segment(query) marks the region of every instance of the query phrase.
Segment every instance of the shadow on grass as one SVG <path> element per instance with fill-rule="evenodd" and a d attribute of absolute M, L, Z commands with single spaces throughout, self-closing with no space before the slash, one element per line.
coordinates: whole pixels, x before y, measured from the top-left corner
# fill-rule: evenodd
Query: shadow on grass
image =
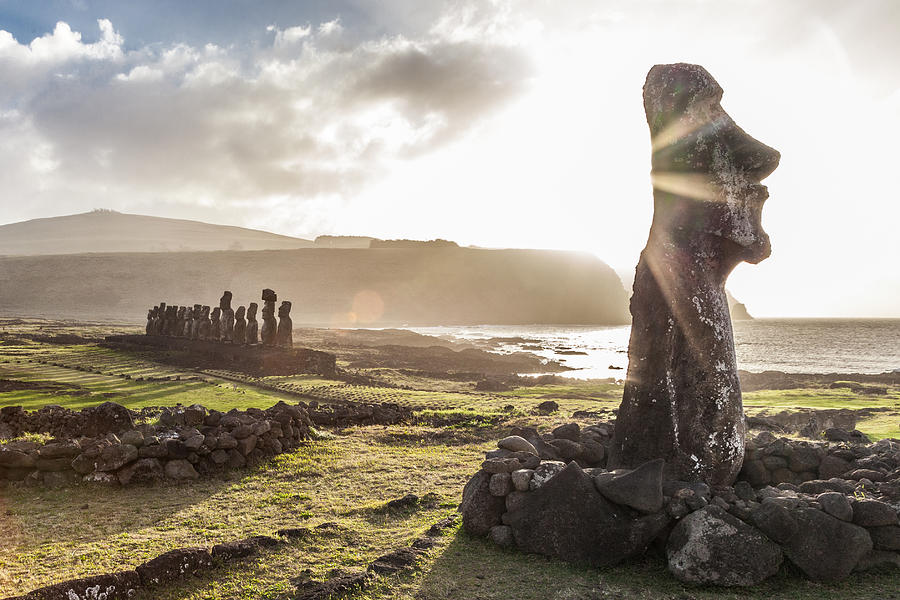
<path fill-rule="evenodd" d="M 760 584 L 749 588 L 727 588 L 682 584 L 669 574 L 662 556 L 652 554 L 611 567 L 601 569 L 572 565 L 537 555 L 501 549 L 486 539 L 471 537 L 458 529 L 451 541 L 432 562 L 418 584 L 415 596 L 418 600 L 447 600 L 453 598 L 464 598 L 485 600 L 515 598 L 522 600 L 696 600 L 705 599 L 728 600 L 748 599 L 769 600 L 818 600 L 831 597 L 858 600 L 878 598 L 900 598 L 898 572 L 858 573 L 841 582 L 829 584 L 816 583 L 804 579 L 801 573 L 786 560 L 779 574 Z"/>

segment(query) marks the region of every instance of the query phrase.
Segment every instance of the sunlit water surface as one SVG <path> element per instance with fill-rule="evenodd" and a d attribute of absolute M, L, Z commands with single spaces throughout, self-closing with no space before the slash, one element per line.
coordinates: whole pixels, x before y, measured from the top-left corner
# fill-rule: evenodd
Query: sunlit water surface
<path fill-rule="evenodd" d="M 759 319 L 751 321 L 739 321 L 734 324 L 738 368 L 755 372 L 774 370 L 796 373 L 879 373 L 900 369 L 900 319 Z M 527 351 L 576 369 L 562 373 L 563 376 L 582 379 L 615 377 L 623 379 L 628 360 L 627 355 L 630 326 L 608 327 L 560 325 L 508 326 L 483 325 L 479 326 L 410 327 L 414 331 L 455 341 L 476 343 L 488 349 L 501 352 Z M 490 342 L 497 338 L 523 338 L 500 343 Z"/>

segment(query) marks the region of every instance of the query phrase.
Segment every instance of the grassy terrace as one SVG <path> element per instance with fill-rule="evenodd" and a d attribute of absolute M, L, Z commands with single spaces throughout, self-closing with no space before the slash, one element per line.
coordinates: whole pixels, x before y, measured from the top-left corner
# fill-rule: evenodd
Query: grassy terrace
<path fill-rule="evenodd" d="M 195 545 L 207 546 L 256 534 L 273 534 L 277 529 L 334 523 L 306 540 L 289 543 L 253 559 L 234 562 L 203 577 L 186 579 L 137 598 L 194 599 L 280 598 L 293 587 L 292 577 L 324 578 L 331 570 L 361 568 L 379 555 L 407 544 L 435 521 L 454 512 L 466 479 L 477 469 L 484 453 L 512 424 L 547 428 L 571 420 L 572 411 L 585 410 L 599 414 L 581 423 L 611 418 L 622 394 L 619 384 L 591 382 L 530 387 L 492 394 L 475 392 L 471 383 L 434 380 L 383 369 L 368 372 L 380 380 L 417 389 L 351 385 L 308 376 L 251 379 L 229 372 L 193 372 L 164 366 L 146 355 L 108 350 L 89 344 L 59 345 L 8 339 L 0 340 L 0 381 L 22 382 L 0 390 L 0 406 L 20 404 L 32 409 L 50 403 L 76 408 L 112 400 L 131 407 L 200 403 L 215 409 L 269 407 L 281 398 L 393 402 L 416 408 L 421 416 L 469 415 L 473 418 L 451 427 L 433 427 L 427 417 L 419 425 L 349 428 L 253 469 L 233 472 L 224 479 L 117 488 L 84 485 L 62 490 L 15 487 L 0 490 L 0 598 L 70 578 L 130 567 L 171 548 Z M 836 585 L 811 584 L 786 568 L 781 575 L 754 589 L 734 591 L 683 586 L 668 576 L 662 562 L 647 560 L 605 570 L 585 569 L 538 557 L 505 551 L 453 529 L 444 535 L 417 572 L 409 575 L 381 578 L 373 588 L 352 597 L 367 599 L 481 599 L 506 598 L 570 600 L 661 598 L 896 598 L 900 577 L 889 573 L 853 577 Z M 900 437 L 900 394 L 895 387 L 885 395 L 865 395 L 841 388 L 751 392 L 744 395 L 748 412 L 796 407 L 827 408 L 888 408 L 861 421 L 859 428 L 874 437 Z M 384 502 L 411 493 L 421 495 L 432 492 L 437 500 L 416 510 L 386 512 Z M 549 398 L 559 403 L 560 412 L 546 417 L 532 415 L 533 406 Z"/>

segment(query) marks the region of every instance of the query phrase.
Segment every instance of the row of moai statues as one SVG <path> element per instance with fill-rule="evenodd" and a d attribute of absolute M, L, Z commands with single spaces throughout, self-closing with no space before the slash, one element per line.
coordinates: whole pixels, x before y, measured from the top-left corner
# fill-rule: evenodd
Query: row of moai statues
<path fill-rule="evenodd" d="M 250 303 L 248 307 L 240 306 L 235 310 L 231 307 L 232 293 L 225 290 L 218 306 L 211 311 L 209 306 L 198 304 L 187 306 L 168 306 L 163 302 L 148 311 L 146 329 L 146 334 L 214 341 L 244 345 L 258 345 L 289 348 L 293 347 L 292 332 L 292 321 L 290 317 L 291 302 L 283 300 L 277 311 L 278 321 L 275 317 L 277 296 L 273 290 L 265 288 L 262 292 L 263 310 L 261 331 L 256 317 L 258 308 L 257 302 Z"/>

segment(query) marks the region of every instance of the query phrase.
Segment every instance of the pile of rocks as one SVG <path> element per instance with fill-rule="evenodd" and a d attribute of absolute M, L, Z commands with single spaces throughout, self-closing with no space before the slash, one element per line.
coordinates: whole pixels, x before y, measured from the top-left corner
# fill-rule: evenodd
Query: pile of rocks
<path fill-rule="evenodd" d="M 786 557 L 811 579 L 821 581 L 843 579 L 853 571 L 880 566 L 900 567 L 900 486 L 900 444 L 888 439 L 868 446 L 830 448 L 792 443 L 764 433 L 748 444 L 748 453 L 758 452 L 751 461 L 777 456 L 811 479 L 799 484 L 788 482 L 757 487 L 741 479 L 732 486 L 712 488 L 703 483 L 665 480 L 663 460 L 651 461 L 635 469 L 608 470 L 596 464 L 603 452 L 593 450 L 593 443 L 606 448 L 611 430 L 606 423 L 579 431 L 573 423 L 541 437 L 533 430 L 518 429 L 498 443 L 499 449 L 488 453 L 480 471 L 465 486 L 461 507 L 464 529 L 472 535 L 489 536 L 497 544 L 575 562 L 605 567 L 653 549 L 665 555 L 670 571 L 681 581 L 731 586 L 753 585 L 775 574 Z M 842 477 L 817 478 L 833 464 L 826 458 L 844 456 Z M 864 466 L 870 467 L 870 477 L 861 477 Z M 808 453 L 808 463 L 799 464 Z"/>
<path fill-rule="evenodd" d="M 111 402 L 77 412 L 55 407 L 29 414 L 20 407 L 3 408 L 2 417 L 19 431 L 34 431 L 38 427 L 51 423 L 50 431 L 56 435 L 58 422 L 78 424 L 64 434 L 43 444 L 31 441 L 14 441 L 0 445 L 0 482 L 19 481 L 57 487 L 81 481 L 88 481 L 126 484 L 164 479 L 190 479 L 259 463 L 266 458 L 296 448 L 300 442 L 309 438 L 310 418 L 304 406 L 280 402 L 267 410 L 251 408 L 244 411 L 234 410 L 224 413 L 195 405 L 186 408 L 164 409 L 157 425 L 144 424 L 135 426 L 128 409 Z M 116 416 L 105 420 L 91 421 L 96 415 Z M 110 427 L 107 431 L 98 431 L 101 425 Z M 45 417 L 51 414 L 56 416 L 48 421 Z"/>
<path fill-rule="evenodd" d="M 900 444 L 895 440 L 884 439 L 873 444 L 809 442 L 780 438 L 769 432 L 763 432 L 747 441 L 744 463 L 738 479 L 746 481 L 755 487 L 785 483 L 799 485 L 804 482 L 837 477 L 854 482 L 863 482 L 868 487 L 884 488 L 883 494 L 900 501 Z"/>

